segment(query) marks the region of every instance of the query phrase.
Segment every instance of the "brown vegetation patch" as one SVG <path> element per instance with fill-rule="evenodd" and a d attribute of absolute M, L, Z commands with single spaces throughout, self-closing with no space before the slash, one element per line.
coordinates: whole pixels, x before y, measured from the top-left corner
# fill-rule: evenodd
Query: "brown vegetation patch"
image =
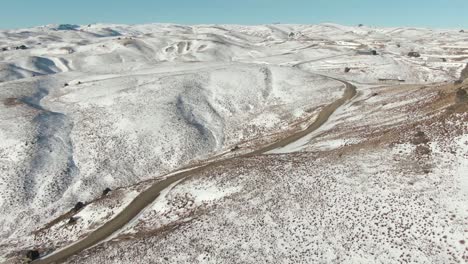
<path fill-rule="evenodd" d="M 21 101 L 16 98 L 5 98 L 3 104 L 4 102 L 4 105 L 8 107 L 12 107 L 23 104 Z"/>

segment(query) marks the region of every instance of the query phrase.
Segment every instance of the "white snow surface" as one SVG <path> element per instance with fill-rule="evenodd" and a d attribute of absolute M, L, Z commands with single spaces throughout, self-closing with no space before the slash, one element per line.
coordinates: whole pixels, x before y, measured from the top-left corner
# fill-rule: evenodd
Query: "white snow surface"
<path fill-rule="evenodd" d="M 121 189 L 113 202 L 91 203 L 77 214 L 78 223 L 70 228 L 65 219 L 45 231 L 49 239 L 31 239 L 32 233 L 68 211 L 79 201 L 88 202 L 98 198 L 106 187 L 114 189 L 140 183 L 222 153 L 230 153 L 234 146 L 240 146 L 242 151 L 288 131 L 304 127 L 304 121 L 311 122 L 321 108 L 342 96 L 345 85 L 327 76 L 353 82 L 358 88 L 359 97 L 370 107 L 361 109 L 353 102 L 345 105 L 333 114 L 328 122 L 315 132 L 283 148 L 271 151 L 274 167 L 283 163 L 281 156 L 296 153 L 333 151 L 366 140 L 361 134 L 341 135 L 343 124 L 357 123 L 378 129 L 388 128 L 409 117 L 398 111 L 421 100 L 402 92 L 383 105 L 378 96 L 370 96 L 374 88 L 386 85 L 408 83 L 429 84 L 456 80 L 468 61 L 468 34 L 454 30 L 437 30 L 417 28 L 392 28 L 352 27 L 333 24 L 305 25 L 193 25 L 156 24 L 138 25 L 93 24 L 88 25 L 50 25 L 26 29 L 0 31 L 0 255 L 8 255 L 10 250 L 29 248 L 37 245 L 62 246 L 91 231 L 124 208 L 142 189 L 130 187 Z M 116 236 L 154 229 L 179 221 L 189 223 L 199 212 L 240 194 L 240 198 L 220 207 L 217 218 L 203 217 L 220 225 L 234 221 L 253 223 L 248 213 L 239 211 L 242 203 L 248 200 L 247 210 L 255 210 L 256 205 L 267 208 L 274 189 L 285 195 L 291 186 L 282 186 L 269 182 L 257 190 L 247 183 L 271 180 L 263 174 L 254 176 L 245 171 L 221 174 L 222 184 L 215 180 L 175 184 Z M 458 147 L 455 156 L 440 154 L 437 160 L 449 159 L 451 169 L 435 167 L 434 174 L 450 173 L 467 193 L 466 134 L 453 140 Z M 299 178 L 291 184 L 300 190 L 305 184 L 316 184 L 305 164 L 291 176 L 286 169 L 295 167 L 287 162 L 273 177 L 283 180 L 282 174 Z M 368 160 L 380 160 L 377 151 L 346 162 L 363 164 L 349 174 L 363 174 L 365 178 L 378 170 Z M 278 211 L 286 211 L 283 220 L 291 224 L 295 213 L 301 214 L 302 197 L 293 191 L 291 203 L 286 198 Z M 391 157 L 415 152 L 412 145 L 399 144 L 382 150 L 391 154 L 384 161 L 392 165 Z M 335 191 L 340 195 L 350 192 L 356 201 L 376 192 L 376 199 L 386 200 L 387 193 L 372 189 L 357 195 L 347 185 L 341 194 L 338 186 Z M 324 261 L 340 259 L 339 253 L 318 239 L 309 237 L 313 243 L 329 250 L 329 255 L 309 259 Z M 253 232 L 249 250 L 273 257 Z M 360 180 L 333 174 L 333 170 L 344 171 L 344 164 L 337 168 L 327 168 L 328 177 L 356 183 Z M 344 259 L 350 262 L 365 263 L 370 256 L 359 252 Z M 261 219 L 280 236 L 274 215 L 266 214 Z M 292 253 L 279 238 L 277 243 L 279 258 Z M 243 229 L 237 223 L 226 228 L 224 236 Z M 318 200 L 312 187 L 301 194 Z M 295 240 L 294 248 L 307 251 L 311 249 Z M 401 253 L 384 247 L 380 248 L 389 256 Z M 201 263 L 211 254 L 206 252 L 196 257 Z M 262 254 L 243 258 L 248 262 L 260 259 Z M 417 58 L 406 56 L 412 50 L 422 55 Z M 232 175 L 239 176 L 239 184 L 230 183 Z M 463 199 L 454 200 L 454 205 L 463 208 Z M 176 235 L 167 239 L 173 242 L 181 239 Z M 262 199 L 254 196 L 253 192 L 262 192 Z M 243 238 L 233 234 L 240 246 Z M 374 49 L 379 55 L 365 54 Z M 431 153 L 439 153 L 435 144 Z M 219 256 L 213 260 L 226 260 Z"/>
<path fill-rule="evenodd" d="M 3 103 L 0 109 L 2 116 L 0 152 L 2 156 L 0 193 L 1 237 L 15 238 L 38 228 L 67 211 L 78 201 L 89 201 L 99 196 L 106 187 L 115 188 L 154 178 L 193 162 L 227 151 L 237 144 L 290 128 L 291 124 L 307 118 L 310 111 L 341 96 L 344 86 L 336 81 L 295 68 L 233 60 L 233 54 L 254 60 L 249 54 L 254 50 L 268 57 L 269 49 L 261 44 L 261 38 L 252 36 L 213 26 L 144 25 L 140 26 L 106 25 L 58 30 L 59 26 L 48 26 L 23 30 L 1 31 L 1 53 L 0 97 Z M 24 44 L 27 49 L 15 49 Z M 25 228 L 17 228 L 18 223 Z"/>

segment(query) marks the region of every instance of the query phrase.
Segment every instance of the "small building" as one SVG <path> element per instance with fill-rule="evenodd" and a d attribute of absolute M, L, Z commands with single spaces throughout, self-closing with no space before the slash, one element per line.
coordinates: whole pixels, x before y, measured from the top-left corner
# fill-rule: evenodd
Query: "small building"
<path fill-rule="evenodd" d="M 350 72 L 351 68 L 347 67 L 345 67 L 344 72 L 346 73 Z"/>

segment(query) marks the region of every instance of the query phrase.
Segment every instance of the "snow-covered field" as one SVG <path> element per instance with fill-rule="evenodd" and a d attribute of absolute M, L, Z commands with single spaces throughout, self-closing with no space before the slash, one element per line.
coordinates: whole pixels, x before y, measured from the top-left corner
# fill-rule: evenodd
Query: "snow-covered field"
<path fill-rule="evenodd" d="M 25 250 L 37 249 L 44 254 L 79 240 L 119 213 L 140 193 L 168 173 L 212 158 L 225 160 L 172 185 L 134 219 L 104 242 L 68 260 L 73 263 L 150 263 L 291 263 L 461 263 L 467 260 L 468 185 L 467 98 L 456 89 L 468 86 L 467 82 L 454 85 L 468 62 L 468 34 L 457 30 L 351 27 L 332 24 L 240 26 L 236 25 L 205 25 L 189 26 L 158 24 L 126 26 L 94 24 L 85 26 L 57 25 L 0 32 L 0 262 L 15 263 Z M 324 125 L 302 139 L 262 155 L 235 158 L 307 127 L 325 106 L 341 98 L 346 87 L 341 81 L 349 81 L 357 87 L 357 95 L 337 110 Z M 86 203 L 82 210 L 71 210 L 78 201 Z M 105 196 L 101 193 L 108 187 L 114 190 Z M 409 57 L 408 52 L 418 52 L 420 57 Z"/>

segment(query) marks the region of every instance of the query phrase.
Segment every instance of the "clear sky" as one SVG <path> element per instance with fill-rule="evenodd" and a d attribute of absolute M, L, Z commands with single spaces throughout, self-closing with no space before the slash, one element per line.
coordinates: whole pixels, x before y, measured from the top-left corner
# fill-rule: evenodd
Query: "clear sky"
<path fill-rule="evenodd" d="M 227 0 L 223 1 L 209 0 L 90 0 L 69 1 L 59 0 L 34 0 L 26 1 L 10 0 L 0 2 L 0 29 L 27 27 L 48 24 L 58 24 L 62 23 L 77 24 L 84 24 L 100 22 L 105 23 L 121 23 L 130 24 L 159 22 L 164 23 L 195 24 L 224 24 L 228 23 L 243 24 L 289 23 L 310 24 L 325 22 L 332 22 L 349 25 L 362 23 L 367 25 L 382 26 L 411 26 L 445 28 L 468 28 L 468 0 Z"/>

